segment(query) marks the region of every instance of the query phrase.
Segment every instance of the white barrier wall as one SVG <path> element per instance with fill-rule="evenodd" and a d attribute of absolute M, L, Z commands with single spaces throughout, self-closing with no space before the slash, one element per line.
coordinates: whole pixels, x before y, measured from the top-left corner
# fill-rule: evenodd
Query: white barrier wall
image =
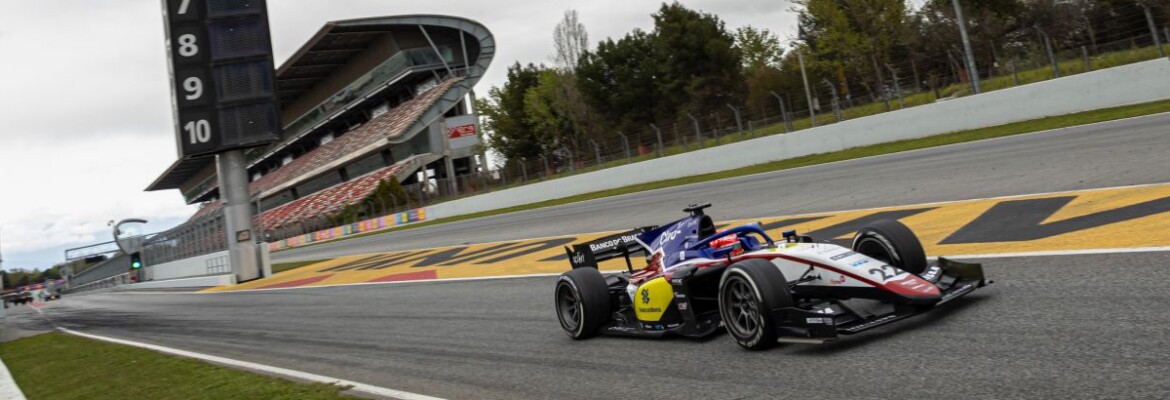
<path fill-rule="evenodd" d="M 227 250 L 213 253 L 146 267 L 146 280 L 164 280 L 197 276 L 232 273 L 229 263 Z"/>
<path fill-rule="evenodd" d="M 523 186 L 442 203 L 426 208 L 429 220 L 543 201 L 630 185 L 721 171 L 813 154 L 837 151 L 848 148 L 923 137 L 1077 112 L 1161 100 L 1170 98 L 1170 60 L 1159 59 L 1122 66 L 885 113 L 787 134 L 764 137 Z"/>
<path fill-rule="evenodd" d="M 118 291 L 128 291 L 146 289 L 179 288 L 212 287 L 217 286 L 234 285 L 236 281 L 234 274 L 224 274 L 222 275 L 204 276 L 178 279 L 160 280 L 116 286 L 113 290 Z"/>

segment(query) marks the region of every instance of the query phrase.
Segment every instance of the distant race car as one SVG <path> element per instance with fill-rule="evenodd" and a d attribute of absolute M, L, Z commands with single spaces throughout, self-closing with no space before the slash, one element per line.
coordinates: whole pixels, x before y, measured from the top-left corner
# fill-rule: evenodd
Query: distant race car
<path fill-rule="evenodd" d="M 664 226 L 646 227 L 566 248 L 573 269 L 559 276 L 555 291 L 556 310 L 562 328 L 573 339 L 583 339 L 599 333 L 622 336 L 655 337 L 671 334 L 695 338 L 713 334 L 723 326 L 744 349 L 764 349 L 779 342 L 822 343 L 919 314 L 987 285 L 981 264 L 956 262 L 942 258 L 929 265 L 922 246 L 911 230 L 895 220 L 882 220 L 858 230 L 849 248 L 827 242 L 818 243 L 793 231 L 784 232 L 782 242 L 773 241 L 756 222 L 716 232 L 713 220 L 702 211 L 711 204 L 686 207 L 689 216 Z M 597 262 L 624 256 L 628 272 L 606 275 L 598 272 Z M 635 271 L 630 255 L 646 254 L 647 266 Z"/>

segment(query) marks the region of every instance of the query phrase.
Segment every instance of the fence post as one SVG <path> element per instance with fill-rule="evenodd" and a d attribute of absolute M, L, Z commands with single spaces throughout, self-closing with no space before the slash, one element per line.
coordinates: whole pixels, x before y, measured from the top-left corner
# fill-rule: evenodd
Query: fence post
<path fill-rule="evenodd" d="M 839 106 L 839 102 L 837 93 L 836 89 L 832 83 L 826 79 L 822 79 L 822 83 L 823 83 L 830 89 L 832 97 L 831 100 L 831 105 L 836 121 L 840 123 L 842 118 Z M 888 101 L 887 103 L 887 111 L 888 109 Z"/>
<path fill-rule="evenodd" d="M 625 157 L 628 162 L 631 156 L 628 139 L 624 133 L 619 131 L 618 134 L 621 137 L 623 145 Z"/>
<path fill-rule="evenodd" d="M 526 159 L 522 159 L 520 165 L 522 174 L 521 175 L 522 179 L 522 183 L 527 181 L 528 180 L 527 171 Z"/>
<path fill-rule="evenodd" d="M 742 134 L 743 128 L 740 111 L 737 107 L 735 107 L 730 104 L 726 104 L 727 107 L 733 111 L 736 120 L 737 126 L 737 132 Z"/>
<path fill-rule="evenodd" d="M 1058 63 L 1051 45 L 1051 41 L 1047 33 L 1043 30 L 1037 25 L 1035 25 L 1035 28 L 1040 35 L 1047 51 L 1050 61 L 1054 76 L 1055 79 L 1061 77 Z"/>
<path fill-rule="evenodd" d="M 899 84 L 897 70 L 890 65 L 891 64 L 886 64 L 887 69 L 891 71 L 896 94 L 898 98 L 900 108 L 905 108 L 903 97 L 900 87 L 900 82 Z"/>
<path fill-rule="evenodd" d="M 776 98 L 779 104 L 784 129 L 784 133 L 789 133 L 791 129 L 791 124 L 784 102 L 783 97 L 779 95 L 773 91 L 768 92 Z"/>
<path fill-rule="evenodd" d="M 754 127 L 753 122 L 749 117 L 748 124 L 748 137 L 750 138 L 754 138 Z"/>
<path fill-rule="evenodd" d="M 1157 48 L 1161 57 L 1167 57 L 1165 50 L 1162 46 L 1160 37 L 1159 37 L 1153 16 L 1149 7 L 1147 4 L 1140 2 L 1139 3 L 1143 10 L 1148 23 L 1149 29 L 1155 45 Z"/>
<path fill-rule="evenodd" d="M 600 151 L 600 147 L 596 141 L 592 139 L 590 139 L 590 143 L 591 142 L 595 152 L 596 163 L 599 167 L 602 163 Z"/>
<path fill-rule="evenodd" d="M 697 119 L 689 112 L 685 113 L 693 122 L 699 149 L 704 148 L 703 138 L 701 132 L 699 123 Z"/>
<path fill-rule="evenodd" d="M 569 174 L 575 172 L 575 160 L 574 153 L 569 149 L 567 145 L 561 148 L 568 154 L 569 164 Z"/>
<path fill-rule="evenodd" d="M 798 60 L 801 71 L 802 79 L 806 94 L 806 97 L 808 104 L 810 116 L 810 122 L 812 127 L 816 127 L 816 118 L 812 95 L 806 72 L 802 52 L 797 51 Z"/>
<path fill-rule="evenodd" d="M 659 127 L 652 123 L 651 122 L 650 126 L 655 132 L 656 136 L 658 149 L 657 150 L 657 157 L 663 157 L 664 153 L 664 145 L 661 131 Z"/>
<path fill-rule="evenodd" d="M 549 177 L 551 173 L 547 157 L 548 156 L 542 155 L 540 156 L 543 161 L 544 171 L 544 177 L 547 178 Z"/>
<path fill-rule="evenodd" d="M 1081 47 L 1086 72 L 1093 70 L 1091 60 L 1089 56 L 1088 50 L 1086 46 Z"/>
<path fill-rule="evenodd" d="M 1010 60 L 1009 63 L 1009 68 L 1011 72 L 1013 77 L 1013 81 L 1015 86 L 1019 86 L 1021 84 L 1020 83 L 1015 63 L 1015 60 Z"/>

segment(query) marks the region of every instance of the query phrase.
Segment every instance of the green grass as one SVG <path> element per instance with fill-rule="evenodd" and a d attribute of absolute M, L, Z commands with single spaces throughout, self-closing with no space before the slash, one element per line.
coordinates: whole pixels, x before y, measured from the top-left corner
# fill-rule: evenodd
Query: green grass
<path fill-rule="evenodd" d="M 439 219 L 379 231 L 367 232 L 325 242 L 319 242 L 297 247 L 301 248 L 377 234 L 496 215 L 559 205 L 619 195 L 759 173 L 770 172 L 807 166 L 945 145 L 1014 135 L 1159 113 L 1170 112 L 1170 100 L 1103 109 L 1031 120 L 997 126 L 950 133 L 916 139 L 852 148 L 837 152 L 818 154 L 783 160 L 725 171 L 627 186 L 539 202 Z"/>
<path fill-rule="evenodd" d="M 0 344 L 0 355 L 28 399 L 77 399 L 81 400 L 126 399 L 178 400 L 201 399 L 354 399 L 340 394 L 341 387 L 322 384 L 304 384 L 227 368 L 189 359 L 165 355 L 152 351 L 109 343 L 58 333 L 48 333 Z"/>

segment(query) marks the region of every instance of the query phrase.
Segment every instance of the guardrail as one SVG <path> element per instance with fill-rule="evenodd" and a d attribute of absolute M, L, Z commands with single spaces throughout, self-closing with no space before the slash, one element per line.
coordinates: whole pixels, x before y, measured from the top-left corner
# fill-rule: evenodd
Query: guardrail
<path fill-rule="evenodd" d="M 114 287 L 120 285 L 130 283 L 130 273 L 122 273 L 124 274 L 117 275 L 96 281 L 73 287 L 63 291 L 64 293 L 73 294 L 94 290 Z"/>

